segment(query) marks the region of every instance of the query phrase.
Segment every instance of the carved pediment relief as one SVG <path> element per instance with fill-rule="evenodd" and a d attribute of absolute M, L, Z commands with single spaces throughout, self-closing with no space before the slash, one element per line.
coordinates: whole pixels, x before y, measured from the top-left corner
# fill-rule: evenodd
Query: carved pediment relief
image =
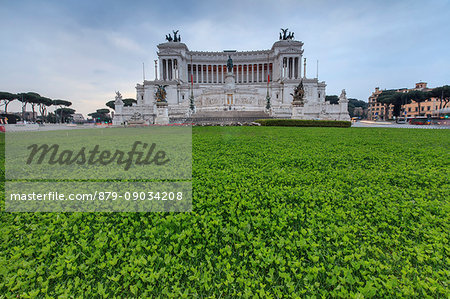
<path fill-rule="evenodd" d="M 163 49 L 158 52 L 158 55 L 180 55 L 182 54 L 178 51 L 176 51 L 172 49 Z"/>
<path fill-rule="evenodd" d="M 284 51 L 280 51 L 280 53 L 302 53 L 303 51 L 297 48 L 290 48 L 286 49 L 282 50 Z"/>

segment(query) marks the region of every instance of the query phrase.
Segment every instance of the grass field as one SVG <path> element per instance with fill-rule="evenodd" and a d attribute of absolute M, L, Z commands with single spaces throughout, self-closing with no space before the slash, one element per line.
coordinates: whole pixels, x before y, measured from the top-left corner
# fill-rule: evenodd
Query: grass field
<path fill-rule="evenodd" d="M 232 296 L 265 297 L 315 296 L 320 297 L 449 297 L 450 253 L 449 161 L 450 135 L 447 130 L 422 130 L 367 128 L 204 127 L 194 127 L 193 132 L 193 212 L 184 213 L 1 213 L 0 278 L 0 297 L 43 297 L 47 296 L 122 297 L 228 297 Z"/>

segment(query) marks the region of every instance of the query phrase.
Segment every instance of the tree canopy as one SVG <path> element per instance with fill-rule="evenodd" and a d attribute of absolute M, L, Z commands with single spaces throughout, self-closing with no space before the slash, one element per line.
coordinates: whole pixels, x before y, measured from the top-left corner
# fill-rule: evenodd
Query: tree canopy
<path fill-rule="evenodd" d="M 418 106 L 418 114 L 421 115 L 420 103 L 425 101 L 426 99 L 430 98 L 431 93 L 420 90 L 411 90 L 406 93 L 404 93 L 404 96 L 406 100 L 409 104 L 412 101 L 416 102 Z"/>
<path fill-rule="evenodd" d="M 44 119 L 47 112 L 47 107 L 51 106 L 53 104 L 53 100 L 49 98 L 45 97 L 40 97 L 39 100 L 39 104 L 38 104 L 40 115 L 41 113 L 41 118 Z"/>
<path fill-rule="evenodd" d="M 59 108 L 55 110 L 55 114 L 60 116 L 60 119 L 62 123 L 69 121 L 72 117 L 72 113 L 73 115 L 75 112 L 75 110 L 70 108 L 62 107 L 64 108 Z"/>
<path fill-rule="evenodd" d="M 104 108 L 102 109 L 97 109 L 96 112 L 94 112 L 87 115 L 91 117 L 97 122 L 110 122 L 111 120 L 111 118 L 109 114 L 109 109 Z"/>
<path fill-rule="evenodd" d="M 17 99 L 18 97 L 18 95 L 13 93 L 5 92 L 0 91 L 0 99 L 1 105 L 4 105 L 5 107 L 5 114 L 7 114 L 8 105 L 13 101 Z"/>
<path fill-rule="evenodd" d="M 58 106 L 64 106 L 68 107 L 72 105 L 73 104 L 69 101 L 59 99 L 55 99 L 54 101 L 53 99 L 53 105 Z"/>
<path fill-rule="evenodd" d="M 411 103 L 411 100 L 405 93 L 394 90 L 384 90 L 377 98 L 377 102 L 381 103 L 385 105 L 385 119 L 389 118 L 388 117 L 388 109 L 389 105 L 393 105 L 393 116 L 397 117 L 400 116 L 401 112 L 402 105 L 408 104 Z"/>
<path fill-rule="evenodd" d="M 14 100 L 18 98 L 17 94 L 14 94 L 7 92 L 0 91 L 0 99 L 1 101 L 8 100 Z"/>
<path fill-rule="evenodd" d="M 138 102 L 134 99 L 130 98 L 127 98 L 122 100 L 124 104 L 124 107 L 131 106 L 132 106 L 133 103 L 137 103 Z M 106 103 L 106 106 L 114 110 L 115 110 L 115 100 L 111 100 Z"/>
<path fill-rule="evenodd" d="M 4 91 L 0 91 L 0 105 L 5 107 L 5 113 L 6 115 L 8 106 L 12 101 L 17 100 L 22 103 L 22 115 L 26 111 L 27 105 L 31 105 L 32 110 L 33 114 L 32 115 L 34 121 L 35 119 L 35 108 L 37 107 L 40 114 L 40 118 L 44 120 L 54 122 L 56 121 L 56 115 L 59 114 L 60 121 L 67 121 L 68 119 L 67 115 L 73 114 L 76 111 L 72 109 L 66 110 L 61 108 L 66 108 L 72 105 L 72 102 L 66 100 L 58 99 L 53 100 L 47 97 L 42 96 L 38 93 L 34 92 L 26 92 L 15 94 L 8 92 Z M 47 117 L 47 108 L 53 105 L 60 108 L 55 110 L 55 114 L 51 118 Z M 63 113 L 64 115 L 60 114 Z"/>
<path fill-rule="evenodd" d="M 354 98 L 349 98 L 348 101 L 348 109 L 349 115 L 350 117 L 354 117 L 356 116 L 354 112 L 355 108 L 357 107 L 361 107 L 363 110 L 367 108 L 368 107 L 368 103 L 364 101 L 359 100 Z M 364 116 L 363 114 L 362 116 Z"/>
<path fill-rule="evenodd" d="M 330 102 L 330 104 L 338 104 L 339 98 L 337 95 L 327 95 L 325 98 L 326 101 Z"/>
<path fill-rule="evenodd" d="M 441 87 L 434 88 L 430 93 L 431 96 L 440 99 L 441 103 L 441 107 L 439 108 L 445 108 L 449 102 L 450 100 L 450 87 L 449 85 L 445 85 Z"/>
<path fill-rule="evenodd" d="M 68 107 L 72 105 L 72 104 L 70 101 L 58 99 L 56 99 L 52 101 L 52 103 L 53 105 L 58 106 L 61 108 L 57 109 L 59 112 L 60 122 L 62 123 L 64 119 L 63 110 L 63 106 Z M 55 109 L 55 114 L 59 114 L 58 113 Z"/>
<path fill-rule="evenodd" d="M 22 102 L 25 107 L 27 103 L 32 103 L 35 101 L 40 97 L 41 97 L 38 93 L 32 92 L 28 92 L 26 93 L 19 93 L 18 96 L 18 100 Z"/>
<path fill-rule="evenodd" d="M 104 114 L 108 114 L 110 112 L 109 109 L 105 108 L 101 108 L 103 109 L 98 109 L 97 108 L 96 113 Z"/>

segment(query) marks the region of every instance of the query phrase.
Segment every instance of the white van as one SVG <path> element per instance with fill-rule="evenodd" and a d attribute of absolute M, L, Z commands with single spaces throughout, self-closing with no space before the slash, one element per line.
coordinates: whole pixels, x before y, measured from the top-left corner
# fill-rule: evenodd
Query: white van
<path fill-rule="evenodd" d="M 407 122 L 405 117 L 397 117 L 396 122 L 398 124 L 405 124 Z"/>

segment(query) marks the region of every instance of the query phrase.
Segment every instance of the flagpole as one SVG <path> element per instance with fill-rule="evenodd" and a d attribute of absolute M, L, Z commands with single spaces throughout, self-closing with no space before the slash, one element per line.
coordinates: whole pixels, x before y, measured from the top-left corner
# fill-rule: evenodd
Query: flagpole
<path fill-rule="evenodd" d="M 316 78 L 318 79 L 319 65 L 319 60 L 317 60 L 317 64 L 316 69 L 317 67 L 316 72 Z"/>
<path fill-rule="evenodd" d="M 193 91 L 193 70 L 192 57 L 192 53 L 190 56 L 190 70 L 191 88 L 191 93 L 189 98 L 190 102 L 190 108 L 192 114 L 195 110 L 194 100 Z"/>
<path fill-rule="evenodd" d="M 268 109 L 269 110 L 271 105 L 270 104 L 269 88 L 270 80 L 270 65 L 269 54 L 267 54 L 267 72 L 267 86 L 266 101 L 267 101 L 266 105 L 266 109 Z"/>

